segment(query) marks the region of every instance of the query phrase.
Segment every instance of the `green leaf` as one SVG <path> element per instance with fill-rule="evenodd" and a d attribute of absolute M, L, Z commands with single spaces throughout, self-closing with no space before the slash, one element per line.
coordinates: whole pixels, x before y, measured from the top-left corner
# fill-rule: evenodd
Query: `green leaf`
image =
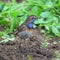
<path fill-rule="evenodd" d="M 51 13 L 47 11 L 48 12 L 42 12 L 40 16 L 43 18 L 48 18 L 49 17 Z"/>
<path fill-rule="evenodd" d="M 32 14 L 37 15 L 38 15 L 38 9 L 39 7 L 38 6 L 34 6 L 31 10 Z"/>
<path fill-rule="evenodd" d="M 45 25 L 46 30 L 50 30 L 50 29 L 48 25 Z"/>
<path fill-rule="evenodd" d="M 5 20 L 0 20 L 0 25 L 3 25 L 8 26 L 8 22 Z"/>
<path fill-rule="evenodd" d="M 53 6 L 53 2 L 49 0 L 50 1 L 47 1 L 45 5 L 46 5 L 47 8 L 52 8 Z"/>
<path fill-rule="evenodd" d="M 37 20 L 33 23 L 38 24 L 46 24 L 47 22 L 43 20 L 45 19 L 42 18 Z"/>
<path fill-rule="evenodd" d="M 17 17 L 20 13 L 20 12 L 16 10 L 14 11 L 15 10 L 11 11 L 10 12 L 11 17 Z"/>
<path fill-rule="evenodd" d="M 4 7 L 2 11 L 6 11 L 8 8 L 9 7 L 5 6 Z"/>
<path fill-rule="evenodd" d="M 52 32 L 57 36 L 58 36 L 60 32 L 59 31 L 55 26 L 52 26 Z"/>
<path fill-rule="evenodd" d="M 2 10 L 4 5 L 2 4 L 0 4 L 0 13 Z"/>

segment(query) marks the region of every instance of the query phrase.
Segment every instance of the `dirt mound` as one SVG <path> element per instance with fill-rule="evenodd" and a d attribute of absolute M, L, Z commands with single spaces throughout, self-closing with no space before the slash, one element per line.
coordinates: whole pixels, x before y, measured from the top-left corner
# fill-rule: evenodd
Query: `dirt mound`
<path fill-rule="evenodd" d="M 19 36 L 18 38 L 17 36 L 14 42 L 12 42 L 4 43 L 0 44 L 0 58 L 1 56 L 0 60 L 2 59 L 2 60 L 6 59 L 4 60 L 28 60 L 28 57 L 26 56 L 30 55 L 34 58 L 31 59 L 36 60 L 48 60 L 53 57 L 54 52 L 55 51 L 44 48 L 41 48 L 40 45 L 41 45 L 38 40 L 35 40 L 33 41 L 29 39 L 25 40 L 20 40 Z"/>

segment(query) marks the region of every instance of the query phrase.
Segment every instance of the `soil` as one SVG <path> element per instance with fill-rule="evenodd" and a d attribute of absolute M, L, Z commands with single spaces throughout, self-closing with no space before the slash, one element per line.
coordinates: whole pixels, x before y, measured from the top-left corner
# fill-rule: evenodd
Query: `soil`
<path fill-rule="evenodd" d="M 20 40 L 19 36 L 18 38 L 17 36 L 14 42 L 2 43 L 0 45 L 0 58 L 1 56 L 0 60 L 28 60 L 28 55 L 30 55 L 34 58 L 31 59 L 36 60 L 50 60 L 48 59 L 52 60 L 52 59 L 54 56 L 54 50 L 52 49 L 42 48 L 41 49 L 40 44 L 37 39 L 37 41 L 34 40 L 34 41 L 29 40 L 29 39 L 25 41 L 26 40 L 21 41 L 23 40 Z"/>

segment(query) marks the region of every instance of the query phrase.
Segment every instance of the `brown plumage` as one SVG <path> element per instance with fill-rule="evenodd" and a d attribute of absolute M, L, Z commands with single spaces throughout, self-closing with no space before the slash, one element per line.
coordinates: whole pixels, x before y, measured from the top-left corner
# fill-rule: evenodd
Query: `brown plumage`
<path fill-rule="evenodd" d="M 32 19 L 37 19 L 37 17 L 33 15 L 29 16 L 28 16 L 25 22 L 19 27 L 18 27 L 16 31 L 14 31 L 14 34 L 17 35 L 18 33 L 22 31 L 27 30 L 31 32 L 33 29 L 28 29 L 26 25 L 32 21 Z"/>
<path fill-rule="evenodd" d="M 30 15 L 32 16 L 28 16 L 26 20 L 20 27 L 20 28 L 17 29 L 20 31 L 28 29 L 29 30 L 26 25 L 32 21 L 32 19 L 36 19 L 38 18 L 34 15 Z"/>

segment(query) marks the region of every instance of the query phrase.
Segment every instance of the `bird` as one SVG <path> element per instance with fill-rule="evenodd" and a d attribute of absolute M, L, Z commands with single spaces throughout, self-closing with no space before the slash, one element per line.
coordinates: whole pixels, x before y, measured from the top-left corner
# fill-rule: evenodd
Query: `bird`
<path fill-rule="evenodd" d="M 35 21 L 37 17 L 33 15 L 31 16 L 29 16 L 24 23 L 18 30 L 19 30 L 18 35 L 21 39 L 24 39 L 29 38 L 33 36 L 32 31 L 36 28 L 34 27 L 33 26 Z"/>
<path fill-rule="evenodd" d="M 28 38 L 31 38 L 31 40 L 35 40 L 35 38 L 38 40 L 43 41 L 43 37 L 40 32 L 40 30 L 36 27 L 33 26 L 35 21 L 39 18 L 34 15 L 30 15 L 32 16 L 28 16 L 25 22 L 20 26 L 19 27 L 15 33 L 15 35 L 19 36 L 19 38 L 24 39 L 24 40 Z M 34 38 L 33 39 L 33 37 L 34 37 Z"/>

